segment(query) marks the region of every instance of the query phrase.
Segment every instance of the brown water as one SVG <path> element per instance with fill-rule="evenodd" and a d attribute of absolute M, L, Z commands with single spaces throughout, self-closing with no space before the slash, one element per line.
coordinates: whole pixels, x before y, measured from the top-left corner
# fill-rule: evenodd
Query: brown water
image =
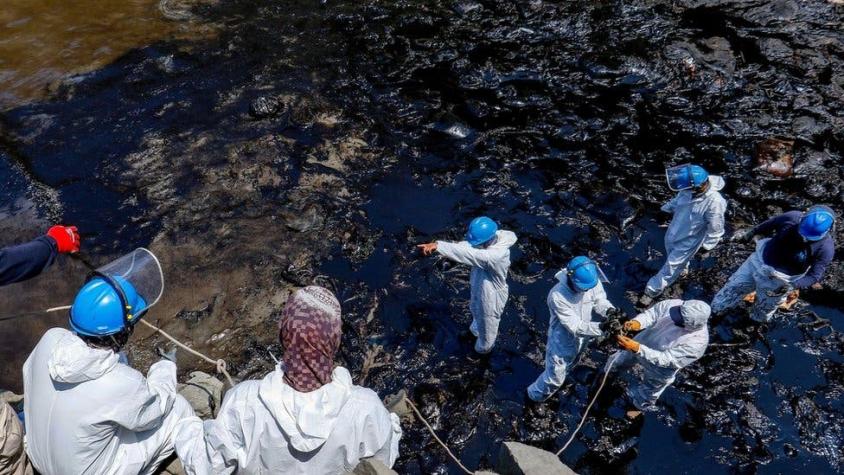
<path fill-rule="evenodd" d="M 3 0 L 0 10 L 0 110 L 44 97 L 51 84 L 70 75 L 94 70 L 110 62 L 129 50 L 170 36 L 178 31 L 179 24 L 165 18 L 158 6 L 160 0 Z"/>

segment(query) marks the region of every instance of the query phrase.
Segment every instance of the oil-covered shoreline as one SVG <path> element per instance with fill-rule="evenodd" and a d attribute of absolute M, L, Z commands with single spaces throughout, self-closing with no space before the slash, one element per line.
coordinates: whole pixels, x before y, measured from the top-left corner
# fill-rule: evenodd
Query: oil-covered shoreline
<path fill-rule="evenodd" d="M 824 2 L 702 0 L 677 2 L 333 2 L 230 2 L 195 9 L 192 20 L 216 25 L 213 38 L 165 41 L 131 51 L 104 68 L 65 81 L 48 99 L 0 115 L 0 171 L 4 180 L 4 225 L 23 209 L 32 216 L 13 225 L 14 235 L 24 237 L 30 222 L 70 221 L 84 230 L 88 255 L 101 262 L 140 245 L 150 246 L 164 261 L 167 288 L 164 300 L 149 317 L 209 355 L 227 358 L 238 378 L 259 377 L 273 366 L 269 351 L 278 355 L 276 320 L 291 288 L 315 282 L 335 290 L 346 314 L 341 364 L 382 396 L 405 387 L 441 435 L 471 468 L 491 466 L 502 440 L 518 440 L 549 449 L 558 447 L 579 419 L 609 346 L 590 350 L 545 414 L 524 413 L 524 390 L 541 370 L 547 323 L 545 300 L 555 272 L 574 254 L 591 254 L 608 270 L 610 298 L 632 313 L 632 300 L 664 258 L 658 205 L 670 196 L 661 174 L 666 164 L 694 160 L 726 178 L 730 231 L 781 211 L 824 202 L 842 211 L 844 59 L 843 7 Z M 764 329 L 748 323 L 739 311 L 713 323 L 710 350 L 663 396 L 661 413 L 632 424 L 622 418 L 618 383 L 607 389 L 585 430 L 562 460 L 581 473 L 680 471 L 717 473 L 806 471 L 834 474 L 842 464 L 842 269 L 839 253 L 820 290 L 803 293 L 805 305 Z M 465 270 L 443 261 L 419 260 L 412 245 L 437 237 L 457 237 L 471 216 L 487 213 L 520 235 L 511 275 L 511 294 L 497 347 L 488 359 L 476 359 L 469 334 Z M 692 264 L 691 275 L 670 290 L 670 294 L 709 300 L 752 249 L 731 244 Z M 0 303 L 3 313 L 65 304 L 85 272 L 72 262 Z M 421 426 L 405 427 L 399 473 L 457 473 Z M 3 338 L 3 384 L 15 385 L 14 374 L 45 324 L 40 321 L 25 341 Z M 138 368 L 153 362 L 156 339 L 139 330 L 130 356 Z M 186 356 L 181 367 L 212 370 Z"/>

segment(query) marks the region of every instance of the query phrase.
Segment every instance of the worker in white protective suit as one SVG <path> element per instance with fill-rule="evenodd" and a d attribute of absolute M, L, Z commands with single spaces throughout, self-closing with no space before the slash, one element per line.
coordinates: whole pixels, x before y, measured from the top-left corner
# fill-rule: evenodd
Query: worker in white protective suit
<path fill-rule="evenodd" d="M 497 338 L 499 325 L 509 294 L 507 279 L 510 263 L 510 248 L 518 241 L 516 236 L 512 231 L 499 230 L 497 224 L 488 217 L 480 217 L 473 220 L 470 224 L 464 241 L 458 242 L 438 241 L 418 246 L 426 256 L 436 252 L 454 261 L 471 266 L 470 285 L 471 289 L 470 308 L 472 319 L 470 330 L 476 338 L 475 351 L 482 354 L 490 353 Z"/>
<path fill-rule="evenodd" d="M 146 378 L 126 363 L 121 351 L 128 340 L 134 325 L 159 298 L 161 290 L 150 293 L 150 285 L 140 284 L 125 272 L 121 277 L 114 277 L 106 271 L 88 281 L 77 295 L 70 311 L 70 331 L 55 327 L 46 332 L 25 362 L 23 369 L 26 424 L 26 452 L 37 471 L 44 475 L 106 475 L 153 474 L 161 462 L 173 453 L 172 435 L 177 421 L 194 414 L 188 402 L 177 394 L 175 350 L 165 354 L 165 358 L 151 366 Z M 144 268 L 144 257 L 128 256 L 135 269 Z"/>
<path fill-rule="evenodd" d="M 724 219 L 727 203 L 720 192 L 726 185 L 722 177 L 709 175 L 707 171 L 700 166 L 687 164 L 667 169 L 666 174 L 669 186 L 673 190 L 679 193 L 661 208 L 663 212 L 672 213 L 673 217 L 665 234 L 666 261 L 658 273 L 649 280 L 639 303 L 643 306 L 650 306 L 655 298 L 662 294 L 665 289 L 675 282 L 687 269 L 690 261 L 701 248 L 708 252 L 715 248 L 724 235 Z"/>
<path fill-rule="evenodd" d="M 334 366 L 334 358 L 340 344 L 341 328 L 341 312 L 339 302 L 329 290 L 314 285 L 299 290 L 287 301 L 279 324 L 284 356 L 275 370 L 262 379 L 242 382 L 227 392 L 216 419 L 203 422 L 195 417 L 183 421 L 176 430 L 176 451 L 189 475 L 263 474 L 338 475 L 352 471 L 363 458 L 375 457 L 391 468 L 399 454 L 399 443 L 402 433 L 398 417 L 388 412 L 375 392 L 353 384 L 348 369 Z"/>
<path fill-rule="evenodd" d="M 550 315 L 545 361 L 545 370 L 527 390 L 529 398 L 536 402 L 546 401 L 564 383 L 567 373 L 574 363 L 577 356 L 593 338 L 603 335 L 605 331 L 606 317 L 614 308 L 607 298 L 602 282 L 606 282 L 606 278 L 597 263 L 584 256 L 578 256 L 571 260 L 566 269 L 555 274 L 558 282 L 551 290 L 547 299 Z"/>
<path fill-rule="evenodd" d="M 642 375 L 640 380 L 628 386 L 627 393 L 635 407 L 640 411 L 655 410 L 655 404 L 660 396 L 674 381 L 677 373 L 683 368 L 693 363 L 703 356 L 709 342 L 708 321 L 711 313 L 710 306 L 703 301 L 691 300 L 668 299 L 660 302 L 631 320 L 625 323 L 623 327 L 626 332 L 641 332 L 633 338 L 621 335 L 617 337 L 619 345 L 627 351 L 614 354 L 608 361 L 612 370 L 629 370 L 635 363 L 642 367 Z M 634 417 L 638 415 L 638 411 L 631 411 L 627 416 Z"/>

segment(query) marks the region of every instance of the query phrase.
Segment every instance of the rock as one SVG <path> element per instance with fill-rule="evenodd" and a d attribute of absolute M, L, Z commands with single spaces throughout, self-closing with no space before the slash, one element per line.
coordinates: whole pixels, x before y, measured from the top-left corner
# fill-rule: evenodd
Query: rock
<path fill-rule="evenodd" d="M 575 473 L 560 461 L 556 454 L 517 442 L 504 442 L 501 447 L 496 470 L 502 475 L 574 475 Z"/>
<path fill-rule="evenodd" d="M 301 233 L 322 228 L 324 221 L 323 212 L 320 207 L 314 204 L 310 204 L 301 210 L 287 210 L 281 214 L 285 222 L 285 225 L 290 229 Z"/>
<path fill-rule="evenodd" d="M 173 456 L 170 460 L 170 463 L 165 466 L 164 468 L 159 470 L 158 475 L 187 475 L 178 457 Z M 165 464 L 167 461 L 165 459 Z"/>
<path fill-rule="evenodd" d="M 215 417 L 221 403 L 224 384 L 218 379 L 204 372 L 195 371 L 190 374 L 190 379 L 185 383 L 179 385 L 178 393 L 188 401 L 198 417 L 205 419 Z"/>
<path fill-rule="evenodd" d="M 407 403 L 407 392 L 403 389 L 393 395 L 389 395 L 384 399 L 384 404 L 388 411 L 398 415 L 402 422 L 408 424 L 412 423 L 414 420 L 414 415 L 411 409 Z"/>
<path fill-rule="evenodd" d="M 485 471 L 478 471 L 474 472 L 474 475 L 500 475 L 496 472 L 488 471 L 483 470 Z"/>
<path fill-rule="evenodd" d="M 778 177 L 787 177 L 792 175 L 794 162 L 793 159 L 793 149 L 794 141 L 774 138 L 769 138 L 758 144 L 756 148 L 756 159 L 758 169 L 769 173 Z"/>
<path fill-rule="evenodd" d="M 351 474 L 358 475 L 399 475 L 395 471 L 387 467 L 378 459 L 363 459 L 354 470 Z"/>
<path fill-rule="evenodd" d="M 262 119 L 276 116 L 281 114 L 285 109 L 285 105 L 276 98 L 263 96 L 257 98 L 250 103 L 250 108 L 249 112 L 251 116 L 257 119 Z"/>

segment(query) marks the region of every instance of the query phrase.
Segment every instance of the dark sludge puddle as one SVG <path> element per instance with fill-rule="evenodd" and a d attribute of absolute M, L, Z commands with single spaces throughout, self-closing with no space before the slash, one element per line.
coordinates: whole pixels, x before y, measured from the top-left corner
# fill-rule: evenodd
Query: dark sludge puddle
<path fill-rule="evenodd" d="M 524 390 L 541 371 L 548 317 L 545 299 L 555 273 L 572 256 L 586 253 L 600 260 L 612 282 L 607 288 L 611 300 L 632 314 L 631 302 L 663 260 L 661 202 L 669 197 L 662 174 L 665 164 L 695 161 L 726 177 L 730 228 L 815 202 L 841 204 L 842 144 L 841 92 L 844 81 L 840 8 L 820 1 L 810 5 L 787 0 L 736 2 L 668 2 L 365 2 L 289 3 L 231 2 L 199 13 L 224 26 L 220 39 L 186 49 L 170 42 L 141 50 L 59 92 L 52 102 L 8 112 L 3 121 L 19 138 L 26 127 L 32 139 L 7 145 L 32 160 L 33 174 L 61 192 L 65 215 L 98 229 L 93 239 L 101 252 L 120 251 L 121 238 L 213 232 L 215 220 L 266 220 L 296 198 L 286 192 L 311 169 L 331 165 L 328 157 L 309 158 L 309 151 L 352 131 L 363 137 L 375 159 L 345 171 L 345 190 L 330 187 L 310 203 L 321 208 L 327 229 L 313 239 L 318 266 L 298 273 L 279 268 L 273 276 L 332 286 L 344 302 L 346 317 L 341 361 L 382 396 L 405 387 L 442 437 L 471 469 L 493 466 L 501 441 L 517 440 L 554 451 L 566 440 L 590 398 L 611 345 L 605 342 L 587 350 L 556 399 L 539 409 L 526 410 Z M 739 310 L 712 322 L 711 346 L 702 360 L 684 371 L 660 401 L 661 411 L 632 424 L 623 418 L 623 381 L 610 382 L 579 437 L 561 458 L 578 472 L 832 473 L 841 470 L 842 454 L 842 267 L 839 261 L 829 269 L 824 290 L 805 293 L 806 304 L 770 326 L 751 325 Z M 285 139 L 277 167 L 290 181 L 261 189 L 264 196 L 228 205 L 209 194 L 210 208 L 196 203 L 166 210 L 193 216 L 173 221 L 155 193 L 133 201 L 122 196 L 140 181 L 150 187 L 172 168 L 108 175 L 128 157 L 159 140 L 172 167 L 183 167 L 168 199 L 195 200 L 220 156 L 199 157 L 179 136 L 210 133 L 222 148 L 227 141 L 259 142 L 270 133 Z M 468 271 L 439 258 L 420 259 L 413 245 L 437 238 L 459 238 L 468 220 L 486 213 L 519 236 L 511 271 L 511 295 L 494 352 L 477 358 L 468 331 Z M 692 262 L 692 273 L 668 294 L 709 300 L 750 251 L 750 246 L 723 243 L 710 257 Z M 397 471 L 410 474 L 459 473 L 420 424 L 406 426 Z M 333 129 L 297 119 L 273 100 L 284 95 L 313 96 L 344 112 L 341 124 Z M 794 174 L 781 179 L 756 169 L 756 145 L 769 138 L 793 141 Z M 267 369 L 269 336 L 245 338 L 236 367 L 245 376 Z M 85 151 L 95 173 L 90 177 L 59 161 Z M 140 232 L 108 225 L 122 213 L 145 223 Z M 76 153 L 55 152 L 69 135 L 78 143 Z M 214 253 L 242 245 L 229 238 L 215 242 Z M 103 199 L 91 210 L 90 192 Z M 264 235 L 240 237 L 260 244 Z"/>

